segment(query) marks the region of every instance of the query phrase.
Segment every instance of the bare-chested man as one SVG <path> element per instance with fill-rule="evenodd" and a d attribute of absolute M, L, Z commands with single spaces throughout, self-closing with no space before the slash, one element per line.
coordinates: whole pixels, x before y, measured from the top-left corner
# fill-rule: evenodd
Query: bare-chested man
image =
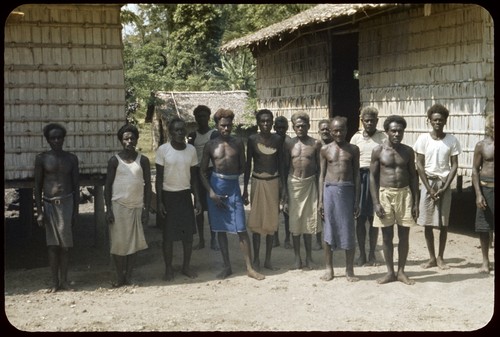
<path fill-rule="evenodd" d="M 69 248 L 73 247 L 73 237 L 72 228 L 75 224 L 78 215 L 79 193 L 79 175 L 78 158 L 73 154 L 63 150 L 63 145 L 67 130 L 62 126 L 52 122 L 44 127 L 43 133 L 52 150 L 36 155 L 34 177 L 35 185 L 34 189 L 37 212 L 37 221 L 39 226 L 45 226 L 46 234 L 46 241 L 48 248 L 48 255 L 52 279 L 52 284 L 47 292 L 55 292 L 61 289 L 69 289 L 67 278 L 68 268 Z"/>
<path fill-rule="evenodd" d="M 248 218 L 248 226 L 253 233 L 252 237 L 254 252 L 253 266 L 258 270 L 260 269 L 260 256 L 259 258 L 261 235 L 266 235 L 266 249 L 264 267 L 268 269 L 275 270 L 271 263 L 271 252 L 273 247 L 274 233 L 278 230 L 279 219 L 280 189 L 283 185 L 282 181 L 283 175 L 282 155 L 283 149 L 283 140 L 279 135 L 271 133 L 273 122 L 273 115 L 271 111 L 266 109 L 257 110 L 256 119 L 260 132 L 249 137 L 247 145 L 247 160 L 245 165 L 243 198 L 245 205 L 249 205 L 248 192 L 248 183 L 250 179 L 250 173 L 252 173 L 251 196 L 251 208 Z"/>
<path fill-rule="evenodd" d="M 333 258 L 333 250 L 340 249 L 345 250 L 346 260 L 346 279 L 351 282 L 360 280 L 354 274 L 355 236 L 355 219 L 359 214 L 359 199 L 360 191 L 359 168 L 359 148 L 355 145 L 346 142 L 347 126 L 347 118 L 338 116 L 332 119 L 330 128 L 333 140 L 330 144 L 322 145 L 320 156 L 321 160 L 320 165 L 321 169 L 319 181 L 320 187 L 320 212 L 325 221 L 324 232 L 325 273 L 320 279 L 327 281 L 334 279 Z"/>
<path fill-rule="evenodd" d="M 418 217 L 418 176 L 416 172 L 414 150 L 410 147 L 401 143 L 407 123 L 403 117 L 396 115 L 391 115 L 384 121 L 384 128 L 386 132 L 388 141 L 376 146 L 372 152 L 370 171 L 370 188 L 375 212 L 377 216 L 374 220 L 374 226 L 382 228 L 383 244 L 383 250 L 388 273 L 377 281 L 380 285 L 398 280 L 408 285 L 415 284 L 414 280 L 409 279 L 404 271 L 409 249 L 409 239 L 410 227 L 416 225 L 415 221 Z M 398 224 L 398 236 L 399 240 L 398 247 L 398 270 L 396 275 L 394 268 L 393 248 L 394 224 Z"/>
<path fill-rule="evenodd" d="M 218 240 L 223 259 L 224 267 L 218 278 L 225 278 L 231 275 L 232 271 L 229 256 L 227 233 L 237 233 L 239 237 L 240 247 L 244 255 L 248 276 L 261 281 L 265 276 L 255 271 L 252 265 L 249 237 L 246 229 L 244 207 L 239 182 L 239 177 L 245 170 L 245 160 L 244 145 L 241 139 L 231 136 L 234 114 L 231 110 L 219 109 L 214 115 L 214 119 L 218 120 L 217 127 L 219 135 L 207 143 L 204 148 L 200 170 L 201 180 L 209 194 L 207 201 L 209 217 L 212 230 L 218 234 Z M 213 162 L 214 170 L 208 179 L 209 161 Z"/>
<path fill-rule="evenodd" d="M 309 269 L 313 269 L 312 252 L 312 236 L 321 231 L 321 223 L 318 212 L 318 192 L 319 154 L 321 147 L 321 142 L 309 136 L 308 131 L 310 127 L 309 115 L 304 112 L 298 112 L 293 114 L 291 118 L 296 137 L 286 141 L 284 154 L 285 160 L 285 167 L 288 167 L 287 192 L 284 202 L 284 211 L 288 212 L 290 221 L 290 231 L 292 235 L 293 245 L 295 257 L 294 269 L 298 269 L 302 268 L 302 261 L 300 253 L 300 236 L 303 235 L 306 254 L 305 267 Z"/>
<path fill-rule="evenodd" d="M 494 114 L 492 113 L 486 117 L 486 137 L 477 143 L 475 147 L 473 159 L 472 180 L 476 196 L 476 203 L 477 209 L 475 223 L 475 231 L 479 233 L 483 262 L 479 272 L 484 273 L 490 273 L 489 249 L 490 245 L 490 234 L 495 230 L 494 215 L 494 123 Z"/>

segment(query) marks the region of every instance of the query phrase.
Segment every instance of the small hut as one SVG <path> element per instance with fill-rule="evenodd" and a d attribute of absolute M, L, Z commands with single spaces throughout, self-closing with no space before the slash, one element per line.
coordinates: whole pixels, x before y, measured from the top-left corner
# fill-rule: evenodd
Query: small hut
<path fill-rule="evenodd" d="M 169 120 L 176 116 L 183 118 L 186 121 L 188 132 L 196 130 L 197 126 L 194 118 L 193 111 L 198 105 L 206 105 L 211 109 L 212 115 L 220 108 L 229 109 L 235 113 L 234 125 L 243 125 L 248 117 L 253 115 L 247 111 L 248 95 L 248 91 L 205 91 L 197 92 L 193 91 L 185 92 L 156 92 L 157 100 L 162 103 L 155 108 L 155 118 L 153 118 L 153 149 L 164 143 L 169 139 L 168 132 L 168 126 Z"/>
<path fill-rule="evenodd" d="M 433 103 L 441 103 L 451 111 L 445 131 L 457 135 L 464 152 L 459 157 L 458 177 L 471 175 L 472 159 L 475 144 L 484 137 L 484 120 L 486 113 L 494 111 L 494 58 L 493 19 L 483 7 L 473 4 L 326 4 L 318 5 L 295 16 L 246 36 L 229 42 L 220 48 L 224 52 L 235 52 L 240 48 L 250 48 L 257 62 L 257 103 L 260 108 L 267 108 L 289 118 L 296 110 L 304 110 L 311 115 L 311 135 L 317 134 L 317 120 L 341 115 L 349 118 L 348 138 L 359 129 L 359 109 L 365 106 L 375 106 L 380 112 L 379 129 L 388 115 L 397 114 L 403 115 L 408 122 L 404 142 L 412 146 L 419 134 L 429 130 L 426 120 L 426 112 Z"/>
<path fill-rule="evenodd" d="M 61 123 L 67 130 L 64 149 L 73 153 L 79 158 L 81 186 L 95 186 L 96 196 L 95 200 L 97 223 L 101 223 L 104 232 L 102 191 L 108 159 L 121 148 L 115 132 L 126 122 L 125 109 L 125 93 L 120 14 L 120 4 L 27 4 L 18 7 L 9 16 L 5 24 L 4 61 L 4 179 L 6 188 L 21 188 L 27 215 L 25 223 L 31 220 L 35 155 L 50 149 L 42 133 L 43 126 L 51 122 Z"/>

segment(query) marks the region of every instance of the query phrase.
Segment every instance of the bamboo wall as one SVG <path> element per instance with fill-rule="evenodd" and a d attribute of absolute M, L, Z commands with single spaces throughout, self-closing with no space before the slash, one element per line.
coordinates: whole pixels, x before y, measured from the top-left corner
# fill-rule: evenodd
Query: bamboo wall
<path fill-rule="evenodd" d="M 5 149 L 4 180 L 33 179 L 34 162 L 36 154 L 50 149 L 41 131 L 47 123 L 58 122 L 67 128 L 64 149 L 78 155 L 81 174 L 106 174 L 107 160 L 121 148 L 115 132 L 125 123 L 125 96 L 120 14 L 120 5 L 40 5 L 22 5 L 15 10 L 25 14 L 22 18 L 8 18 L 5 27 L 4 62 L 4 138 Z"/>
<path fill-rule="evenodd" d="M 419 134 L 430 131 L 425 112 L 435 103 L 441 103 L 449 109 L 450 113 L 445 131 L 455 135 L 461 143 L 463 152 L 459 157 L 459 175 L 470 176 L 475 143 L 484 138 L 484 119 L 486 112 L 494 112 L 494 72 L 493 21 L 488 12 L 477 5 L 445 4 L 432 4 L 367 20 L 360 25 L 359 46 L 360 93 L 362 106 L 372 105 L 378 108 L 380 115 L 379 125 L 381 129 L 386 116 L 393 114 L 398 114 L 404 116 L 408 124 L 405 134 L 404 142 L 412 147 Z"/>
<path fill-rule="evenodd" d="M 284 115 L 290 121 L 291 116 L 298 111 L 303 111 L 309 114 L 311 127 L 309 131 L 310 136 L 318 138 L 318 123 L 321 119 L 328 118 L 329 112 L 328 105 L 329 85 L 328 46 L 325 34 L 315 34 L 298 39 L 281 49 L 264 54 L 257 58 L 257 74 L 256 79 L 258 102 L 258 109 L 270 109 L 276 116 Z M 289 134 L 295 136 L 290 123 Z"/>

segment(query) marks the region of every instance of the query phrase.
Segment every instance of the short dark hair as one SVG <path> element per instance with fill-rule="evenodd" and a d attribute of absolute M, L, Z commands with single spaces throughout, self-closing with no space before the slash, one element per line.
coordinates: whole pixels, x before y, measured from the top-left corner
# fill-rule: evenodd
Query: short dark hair
<path fill-rule="evenodd" d="M 385 131 L 387 132 L 389 128 L 389 125 L 394 122 L 395 123 L 402 125 L 404 130 L 406 128 L 407 124 L 406 120 L 401 116 L 397 115 L 389 115 L 384 122 L 383 126 Z"/>
<path fill-rule="evenodd" d="M 442 115 L 447 119 L 449 115 L 449 110 L 445 107 L 442 105 L 438 103 L 436 103 L 427 111 L 427 115 L 428 119 L 431 119 L 432 114 L 438 113 Z"/>
<path fill-rule="evenodd" d="M 288 120 L 285 116 L 281 115 L 282 116 L 277 116 L 274 121 L 275 123 L 275 124 L 280 122 L 285 123 L 288 125 Z"/>
<path fill-rule="evenodd" d="M 203 112 L 208 112 L 209 117 L 211 115 L 211 111 L 209 107 L 204 105 L 198 105 L 193 111 L 193 115 L 196 116 L 200 113 Z"/>
<path fill-rule="evenodd" d="M 291 120 L 294 125 L 298 119 L 303 119 L 309 126 L 310 122 L 310 118 L 309 116 L 306 112 L 298 111 L 300 112 L 296 112 L 291 116 Z"/>
<path fill-rule="evenodd" d="M 264 114 L 269 114 L 273 120 L 274 118 L 273 114 L 270 110 L 266 109 L 261 109 L 257 111 L 256 111 L 255 115 L 257 123 L 259 120 L 260 116 Z"/>
<path fill-rule="evenodd" d="M 184 124 L 185 127 L 185 120 L 177 116 L 175 117 L 173 117 L 170 121 L 169 119 L 168 128 L 169 133 L 171 133 L 172 129 L 171 129 L 174 124 L 175 123 L 180 122 Z"/>
<path fill-rule="evenodd" d="M 67 132 L 65 128 L 61 125 L 57 123 L 48 123 L 43 129 L 43 134 L 48 141 L 49 137 L 49 134 L 51 130 L 57 129 L 61 130 L 63 133 L 63 137 L 65 137 Z"/>
<path fill-rule="evenodd" d="M 232 120 L 233 120 L 235 116 L 233 111 L 229 109 L 225 109 L 221 108 L 217 110 L 217 111 L 214 115 L 214 120 L 216 121 L 217 125 L 221 118 L 228 118 Z"/>
<path fill-rule="evenodd" d="M 125 132 L 129 132 L 133 133 L 136 137 L 138 140 L 139 138 L 139 132 L 137 127 L 133 124 L 132 124 L 129 123 L 124 125 L 118 130 L 117 135 L 118 139 L 121 141 L 123 140 L 123 136 Z"/>

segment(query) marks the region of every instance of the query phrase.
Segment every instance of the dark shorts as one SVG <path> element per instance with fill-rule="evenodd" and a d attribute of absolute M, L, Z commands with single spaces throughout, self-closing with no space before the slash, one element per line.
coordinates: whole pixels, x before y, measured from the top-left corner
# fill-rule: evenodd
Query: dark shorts
<path fill-rule="evenodd" d="M 488 232 L 495 229 L 494 218 L 494 187 L 481 186 L 481 190 L 484 197 L 486 201 L 487 205 L 486 209 L 484 210 L 478 208 L 476 209 L 475 230 L 477 232 Z"/>
<path fill-rule="evenodd" d="M 189 241 L 193 241 L 193 234 L 196 233 L 196 227 L 195 216 L 192 198 L 190 189 L 176 192 L 162 191 L 162 201 L 167 213 L 166 217 L 162 219 L 163 240 L 178 241 L 182 240 Z"/>
<path fill-rule="evenodd" d="M 201 180 L 200 173 L 200 168 L 196 166 L 196 176 L 198 189 L 198 193 L 200 200 L 200 201 L 202 208 L 202 212 L 206 211 L 208 210 L 207 199 L 208 192 L 204 186 Z M 213 168 L 209 168 L 208 173 L 208 180 L 210 180 L 211 173 Z"/>
<path fill-rule="evenodd" d="M 369 169 L 365 168 L 360 168 L 360 184 L 361 188 L 360 197 L 360 206 L 359 204 L 360 212 L 360 216 L 364 216 L 369 217 L 374 216 L 374 213 L 372 199 L 370 192 L 370 173 Z"/>

